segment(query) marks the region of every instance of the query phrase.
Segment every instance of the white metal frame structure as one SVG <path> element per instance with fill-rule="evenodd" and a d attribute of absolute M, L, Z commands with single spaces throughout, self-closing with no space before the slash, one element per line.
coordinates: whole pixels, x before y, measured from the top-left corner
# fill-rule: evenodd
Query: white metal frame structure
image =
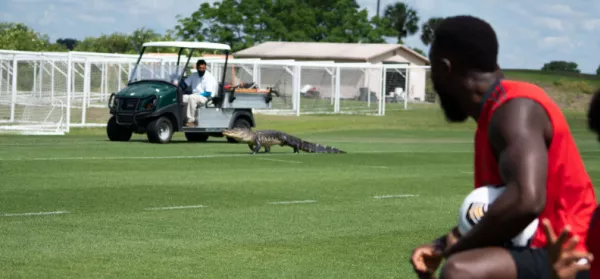
<path fill-rule="evenodd" d="M 131 76 L 139 55 L 80 52 L 35 52 L 0 50 L 0 132 L 51 134 L 64 134 L 74 127 L 88 127 L 105 126 L 110 114 L 107 105 L 110 94 L 124 88 Z M 226 81 L 235 84 L 253 82 L 260 88 L 273 87 L 283 95 L 272 100 L 272 109 L 259 111 L 254 113 L 289 115 L 322 114 L 350 114 L 385 115 L 386 110 L 408 109 L 411 102 L 425 102 L 428 66 L 414 66 L 403 64 L 341 63 L 330 61 L 265 60 L 257 59 L 237 59 L 230 57 L 227 62 Z M 172 71 L 177 61 L 177 55 L 157 55 L 147 52 L 140 62 L 140 71 Z M 229 45 L 199 42 L 149 42 L 143 46 L 181 47 L 185 46 L 229 50 Z M 224 58 L 207 56 L 203 57 L 192 57 L 191 60 L 204 59 L 215 77 L 223 74 Z M 314 88 L 307 91 L 302 88 Z"/>

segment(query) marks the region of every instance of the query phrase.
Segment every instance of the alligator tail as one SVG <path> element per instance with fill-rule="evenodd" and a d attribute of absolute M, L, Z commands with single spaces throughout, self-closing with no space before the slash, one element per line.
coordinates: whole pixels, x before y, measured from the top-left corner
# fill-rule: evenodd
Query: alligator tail
<path fill-rule="evenodd" d="M 300 150 L 310 153 L 347 153 L 334 147 L 325 145 L 317 144 L 311 142 L 305 141 L 301 139 L 291 135 L 282 133 L 281 137 L 282 137 L 285 142 L 285 144 L 289 146 L 294 148 L 296 153 Z"/>
<path fill-rule="evenodd" d="M 325 145 L 317 144 L 305 141 L 301 141 L 301 142 L 298 147 L 300 150 L 311 153 L 347 153 L 334 147 Z"/>

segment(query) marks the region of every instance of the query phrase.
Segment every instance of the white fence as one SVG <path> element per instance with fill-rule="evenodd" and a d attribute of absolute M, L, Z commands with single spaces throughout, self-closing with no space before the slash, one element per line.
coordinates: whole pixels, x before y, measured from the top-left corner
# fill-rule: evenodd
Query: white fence
<path fill-rule="evenodd" d="M 74 127 L 105 126 L 110 116 L 107 105 L 110 94 L 125 87 L 139 55 L 130 55 L 72 52 L 29 52 L 0 50 L 0 132 L 36 133 L 41 134 L 64 134 Z M 254 82 L 261 88 L 272 87 L 280 91 L 281 97 L 274 99 L 270 110 L 256 111 L 260 113 L 296 115 L 341 113 L 356 114 L 384 115 L 386 110 L 407 109 L 411 102 L 433 102 L 427 88 L 429 67 L 356 63 L 335 63 L 331 61 L 308 62 L 287 60 L 230 59 L 227 66 L 225 83 L 235 84 Z M 144 55 L 143 66 L 135 74 L 143 77 L 145 72 L 157 72 L 167 75 L 175 71 L 177 55 Z M 194 66 L 197 59 L 206 59 L 209 69 L 219 80 L 224 70 L 224 59 L 213 57 L 195 57 L 190 60 L 190 66 Z"/>

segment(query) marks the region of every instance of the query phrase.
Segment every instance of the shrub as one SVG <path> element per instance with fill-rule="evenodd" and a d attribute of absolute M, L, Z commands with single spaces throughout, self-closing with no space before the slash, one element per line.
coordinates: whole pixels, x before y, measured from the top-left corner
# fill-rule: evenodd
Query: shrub
<path fill-rule="evenodd" d="M 573 81 L 565 79 L 559 79 L 561 80 L 556 80 L 553 82 L 554 86 L 564 91 L 575 92 L 579 92 L 587 94 L 590 94 L 594 92 L 594 89 L 588 82 L 584 81 Z"/>

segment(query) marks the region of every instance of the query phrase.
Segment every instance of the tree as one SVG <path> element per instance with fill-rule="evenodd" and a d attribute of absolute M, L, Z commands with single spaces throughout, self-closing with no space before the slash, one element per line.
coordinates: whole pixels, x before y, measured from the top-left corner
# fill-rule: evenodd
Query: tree
<path fill-rule="evenodd" d="M 108 35 L 104 34 L 98 37 L 87 37 L 78 44 L 73 50 L 80 51 L 94 52 L 109 53 L 115 53 L 132 54 L 136 53 L 135 49 L 132 42 L 130 35 L 123 33 L 113 33 Z"/>
<path fill-rule="evenodd" d="M 384 17 L 391 23 L 391 27 L 396 31 L 396 37 L 399 44 L 403 44 L 403 39 L 411 35 L 413 35 L 417 32 L 419 28 L 418 24 L 419 18 L 417 11 L 407 4 L 402 2 L 397 2 L 397 3 L 386 6 L 384 13 Z"/>
<path fill-rule="evenodd" d="M 580 73 L 580 71 L 578 68 L 578 64 L 574 62 L 560 61 L 551 61 L 551 62 L 544 64 L 544 65 L 541 70 L 543 71 L 552 72 L 565 72 Z"/>
<path fill-rule="evenodd" d="M 411 49 L 420 54 L 426 57 L 427 57 L 427 54 L 422 50 L 418 48 L 411 47 Z"/>
<path fill-rule="evenodd" d="M 56 40 L 56 43 L 63 46 L 67 49 L 72 51 L 79 42 L 78 40 L 70 38 L 60 38 Z"/>
<path fill-rule="evenodd" d="M 600 77 L 600 66 L 599 66 L 596 71 L 596 75 L 599 75 Z"/>
<path fill-rule="evenodd" d="M 29 27 L 21 23 L 16 23 L 2 22 L 0 25 L 0 49 L 5 49 L 25 51 L 63 51 L 67 49 L 62 46 L 50 43 L 48 35 L 40 34 Z"/>
<path fill-rule="evenodd" d="M 426 22 L 422 24 L 421 30 L 421 34 L 420 38 L 421 40 L 426 46 L 431 44 L 433 42 L 434 38 L 434 32 L 437 27 L 442 22 L 444 18 L 440 17 L 431 17 L 433 18 L 429 18 Z"/>
<path fill-rule="evenodd" d="M 132 47 L 136 50 L 136 52 L 141 50 L 143 44 L 147 42 L 156 41 L 161 40 L 162 36 L 151 29 L 147 29 L 144 27 L 137 29 L 131 34 L 130 39 L 132 43 Z"/>
<path fill-rule="evenodd" d="M 277 1 L 263 0 L 224 0 L 215 2 L 211 5 L 207 3 L 201 4 L 199 9 L 187 17 L 178 16 L 178 23 L 174 30 L 177 36 L 185 40 L 210 41 L 228 44 L 236 51 L 267 41 L 307 41 L 384 43 L 383 36 L 392 34 L 388 27 L 392 25 L 386 20 L 377 18 L 370 20 L 366 9 L 361 9 L 355 0 L 281 0 Z"/>

